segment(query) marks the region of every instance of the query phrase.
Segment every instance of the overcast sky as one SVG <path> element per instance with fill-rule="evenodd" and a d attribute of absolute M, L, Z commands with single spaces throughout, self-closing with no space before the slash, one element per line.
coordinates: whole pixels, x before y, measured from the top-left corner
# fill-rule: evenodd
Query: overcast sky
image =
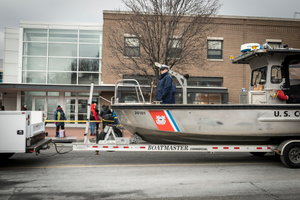
<path fill-rule="evenodd" d="M 76 22 L 99 23 L 103 23 L 102 10 L 115 10 L 120 8 L 124 10 L 124 6 L 121 0 L 0 0 L 0 59 L 3 58 L 4 32 L 4 27 L 9 27 L 18 28 L 20 20 L 41 21 L 64 22 Z M 300 12 L 300 0 L 219 0 L 223 4 L 219 12 L 220 15 L 249 16 L 265 17 L 288 18 L 294 18 L 295 12 Z M 300 19 L 300 14 L 296 14 L 296 18 Z"/>

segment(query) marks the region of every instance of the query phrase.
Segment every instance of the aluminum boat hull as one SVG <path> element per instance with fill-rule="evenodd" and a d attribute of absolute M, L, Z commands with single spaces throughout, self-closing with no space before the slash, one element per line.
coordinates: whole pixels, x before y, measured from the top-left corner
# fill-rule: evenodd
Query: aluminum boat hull
<path fill-rule="evenodd" d="M 292 138 L 300 138 L 300 104 L 290 105 L 291 104 L 278 105 L 186 105 L 154 105 L 150 104 L 146 105 L 136 104 L 117 104 L 112 106 L 117 115 L 119 121 L 124 127 L 132 133 L 136 133 L 142 137 L 142 139 L 150 143 L 155 143 L 160 144 L 164 143 L 197 144 L 211 144 L 224 143 L 229 144 L 242 143 L 249 144 L 253 143 L 258 144 L 275 143 L 279 143 L 284 140 Z"/>

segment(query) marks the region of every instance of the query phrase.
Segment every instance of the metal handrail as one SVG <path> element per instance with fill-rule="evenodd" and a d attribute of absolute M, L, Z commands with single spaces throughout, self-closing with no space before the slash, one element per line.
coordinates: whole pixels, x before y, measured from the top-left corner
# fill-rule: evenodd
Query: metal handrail
<path fill-rule="evenodd" d="M 145 103 L 145 100 L 143 95 L 142 92 L 141 88 L 137 80 L 135 79 L 121 79 L 117 81 L 116 80 L 115 87 L 115 104 L 118 104 L 119 102 L 119 98 L 117 97 L 118 85 L 119 82 L 135 82 L 138 84 L 135 86 L 137 97 L 140 104 L 139 92 L 138 94 L 137 88 L 138 86 L 139 91 L 143 101 L 142 103 Z"/>

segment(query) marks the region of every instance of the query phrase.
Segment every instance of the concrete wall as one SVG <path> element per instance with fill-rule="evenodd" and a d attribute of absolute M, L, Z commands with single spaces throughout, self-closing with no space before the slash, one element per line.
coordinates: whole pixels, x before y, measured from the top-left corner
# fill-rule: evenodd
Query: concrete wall
<path fill-rule="evenodd" d="M 11 28 L 5 28 L 4 39 L 4 51 L 3 72 L 3 82 L 8 83 L 18 83 L 18 73 L 19 53 L 19 29 Z"/>
<path fill-rule="evenodd" d="M 17 92 L 15 91 L 11 91 L 13 92 L 5 92 L 1 93 L 3 94 L 3 100 L 2 105 L 5 106 L 5 110 L 7 110 L 16 111 L 17 109 Z"/>

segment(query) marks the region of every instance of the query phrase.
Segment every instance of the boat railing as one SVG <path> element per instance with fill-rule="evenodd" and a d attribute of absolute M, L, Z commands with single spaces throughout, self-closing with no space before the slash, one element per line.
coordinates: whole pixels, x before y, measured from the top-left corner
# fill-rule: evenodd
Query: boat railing
<path fill-rule="evenodd" d="M 118 88 L 120 84 L 120 82 L 135 82 L 136 84 L 135 86 L 134 84 L 135 91 L 137 96 L 138 102 L 139 103 L 145 104 L 145 100 L 139 83 L 136 79 L 121 79 L 117 81 L 116 80 L 115 87 L 115 93 L 114 98 L 115 102 L 113 103 L 117 104 L 119 103 L 118 92 Z M 140 98 L 141 95 L 142 101 Z"/>

